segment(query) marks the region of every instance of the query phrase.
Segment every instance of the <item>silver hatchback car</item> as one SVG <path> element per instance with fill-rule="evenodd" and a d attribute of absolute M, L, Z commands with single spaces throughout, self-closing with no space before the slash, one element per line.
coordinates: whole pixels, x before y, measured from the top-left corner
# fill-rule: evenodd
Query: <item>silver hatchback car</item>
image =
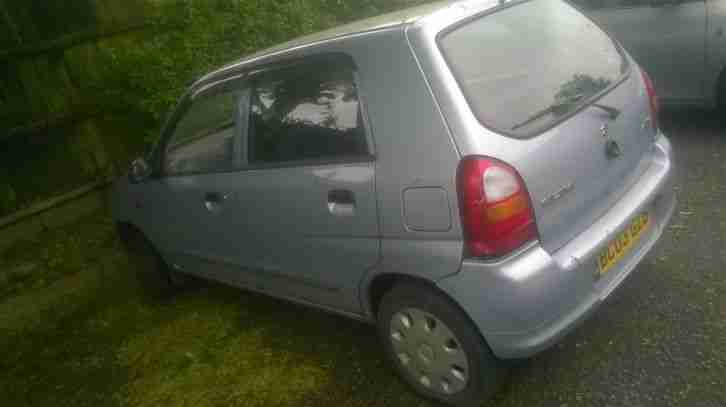
<path fill-rule="evenodd" d="M 217 70 L 196 82 L 182 99 L 152 153 L 133 163 L 130 175 L 115 184 L 112 213 L 134 258 L 150 262 L 138 271 L 150 288 L 171 289 L 192 275 L 280 297 L 376 324 L 385 352 L 396 370 L 419 394 L 455 405 L 467 405 L 491 395 L 502 377 L 502 360 L 532 356 L 553 344 L 595 310 L 621 284 L 660 237 L 674 210 L 671 145 L 657 125 L 658 104 L 652 82 L 625 50 L 583 15 L 562 0 L 474 0 L 433 4 L 367 20 L 283 44 Z"/>

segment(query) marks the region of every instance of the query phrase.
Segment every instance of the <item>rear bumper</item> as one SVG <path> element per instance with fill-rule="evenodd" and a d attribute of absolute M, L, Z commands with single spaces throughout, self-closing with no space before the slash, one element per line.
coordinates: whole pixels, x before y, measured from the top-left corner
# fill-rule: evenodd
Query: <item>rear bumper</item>
<path fill-rule="evenodd" d="M 671 145 L 667 138 L 660 136 L 656 144 L 653 163 L 624 197 L 584 232 L 554 253 L 548 253 L 538 244 L 531 245 L 520 252 L 496 263 L 468 260 L 463 262 L 461 272 L 439 281 L 438 285 L 462 307 L 477 326 L 493 351 L 499 358 L 518 358 L 531 356 L 551 346 L 589 316 L 630 274 L 658 240 L 673 214 L 676 202 L 673 186 L 673 170 Z M 597 278 L 597 258 L 611 240 L 629 225 L 634 217 L 647 211 L 650 216 L 651 224 L 632 249 L 603 277 Z"/>

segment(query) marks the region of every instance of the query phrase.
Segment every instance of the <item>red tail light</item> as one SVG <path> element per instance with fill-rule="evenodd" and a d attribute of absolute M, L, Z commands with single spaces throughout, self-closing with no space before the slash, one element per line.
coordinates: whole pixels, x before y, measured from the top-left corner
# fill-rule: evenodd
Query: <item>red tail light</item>
<path fill-rule="evenodd" d="M 501 161 L 484 157 L 465 157 L 459 165 L 457 176 L 457 188 L 459 197 L 460 213 L 465 236 L 468 255 L 474 257 L 497 257 L 507 254 L 520 247 L 525 243 L 537 238 L 538 234 L 530 197 L 522 179 L 514 168 Z"/>
<path fill-rule="evenodd" d="M 650 77 L 645 70 L 641 70 L 643 79 L 649 99 L 651 117 L 651 121 L 654 129 L 657 129 L 659 125 L 658 116 L 660 107 L 657 95 L 655 89 L 654 84 Z"/>

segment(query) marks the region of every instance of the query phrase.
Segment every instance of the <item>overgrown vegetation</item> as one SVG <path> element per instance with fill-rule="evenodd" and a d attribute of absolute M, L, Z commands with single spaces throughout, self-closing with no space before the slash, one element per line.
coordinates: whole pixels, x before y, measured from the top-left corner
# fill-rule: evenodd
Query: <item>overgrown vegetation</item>
<path fill-rule="evenodd" d="M 122 113 L 143 127 L 143 134 L 146 141 L 154 139 L 166 114 L 190 82 L 212 69 L 260 49 L 304 34 L 313 32 L 354 19 L 381 13 L 401 6 L 400 2 L 381 0 L 282 0 L 273 2 L 261 0 L 167 0 L 160 2 L 156 17 L 150 19 L 150 29 L 142 35 L 129 37 L 101 50 L 104 70 L 93 84 L 105 109 Z"/>
<path fill-rule="evenodd" d="M 96 264 L 103 250 L 111 248 L 115 245 L 114 227 L 110 220 L 101 214 L 97 214 L 73 226 L 47 231 L 31 240 L 21 241 L 2 253 L 0 260 L 0 302 L 21 294 L 48 287 L 63 278 L 72 276 Z"/>
<path fill-rule="evenodd" d="M 190 82 L 214 68 L 264 47 L 335 25 L 423 1 L 408 0 L 74 0 L 53 5 L 44 0 L 0 0 L 0 34 L 5 32 L 9 41 L 0 42 L 0 47 L 16 47 L 40 41 L 54 41 L 80 33 L 143 25 L 145 29 L 66 48 L 61 45 L 46 54 L 27 59 L 0 61 L 0 159 L 5 165 L 0 168 L 0 217 L 44 199 L 124 169 L 131 157 L 140 153 L 146 142 L 156 139 L 164 117 Z M 37 135 L 6 138 L 5 130 L 56 117 L 81 117 L 76 121 L 41 129 Z"/>

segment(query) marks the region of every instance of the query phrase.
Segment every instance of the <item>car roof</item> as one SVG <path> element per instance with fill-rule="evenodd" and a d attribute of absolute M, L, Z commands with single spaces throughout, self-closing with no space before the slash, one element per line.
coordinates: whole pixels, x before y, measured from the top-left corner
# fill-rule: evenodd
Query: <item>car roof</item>
<path fill-rule="evenodd" d="M 361 33 L 400 26 L 413 22 L 422 17 L 433 13 L 451 4 L 456 2 L 456 0 L 445 0 L 418 6 L 411 7 L 393 12 L 359 20 L 343 25 L 326 30 L 295 38 L 291 40 L 257 52 L 238 61 L 238 63 L 280 51 L 305 45 Z"/>
<path fill-rule="evenodd" d="M 292 39 L 292 40 L 264 49 L 235 61 L 201 78 L 195 85 L 199 85 L 223 76 L 230 71 L 255 61 L 292 49 L 372 31 L 401 27 L 433 14 L 438 11 L 453 5 L 459 5 L 490 3 L 493 7 L 503 0 L 444 0 L 408 8 L 385 14 L 356 21 L 330 29 Z"/>
<path fill-rule="evenodd" d="M 480 11 L 495 7 L 504 3 L 509 3 L 517 0 L 442 0 L 363 19 L 322 31 L 298 37 L 293 39 L 259 51 L 241 58 L 205 75 L 194 83 L 193 88 L 223 78 L 237 69 L 253 62 L 293 49 L 373 31 L 402 27 L 435 14 L 439 11 L 455 6 L 460 7 L 464 10 L 469 9 L 476 9 Z M 398 0 L 402 1 L 412 1 L 410 0 Z"/>

